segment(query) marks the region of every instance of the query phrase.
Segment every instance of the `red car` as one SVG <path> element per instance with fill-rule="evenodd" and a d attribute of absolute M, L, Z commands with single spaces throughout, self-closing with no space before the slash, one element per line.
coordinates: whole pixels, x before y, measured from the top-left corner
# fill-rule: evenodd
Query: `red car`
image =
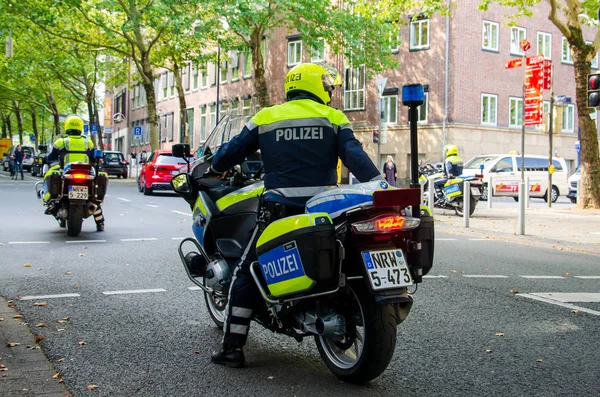
<path fill-rule="evenodd" d="M 171 151 L 165 150 L 157 150 L 151 153 L 151 154 L 143 165 L 138 178 L 138 190 L 146 195 L 151 195 L 155 190 L 159 190 L 163 191 L 172 189 L 170 182 L 173 176 L 179 174 L 182 166 L 186 164 L 184 160 L 180 158 L 173 157 Z"/>

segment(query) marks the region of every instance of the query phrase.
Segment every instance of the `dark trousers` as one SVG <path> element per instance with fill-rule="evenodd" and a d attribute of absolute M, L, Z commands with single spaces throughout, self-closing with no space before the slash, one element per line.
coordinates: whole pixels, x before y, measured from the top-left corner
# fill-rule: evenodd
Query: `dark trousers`
<path fill-rule="evenodd" d="M 22 163 L 20 162 L 15 161 L 14 164 L 14 178 L 15 180 L 18 179 L 18 172 L 20 171 L 22 181 L 24 179 L 24 175 L 22 165 Z"/>
<path fill-rule="evenodd" d="M 266 203 L 268 213 L 266 222 L 258 225 L 254 230 L 247 246 L 234 272 L 230 288 L 224 326 L 224 331 L 223 346 L 226 350 L 234 348 L 240 348 L 244 346 L 247 340 L 250 323 L 254 312 L 264 301 L 250 272 L 250 267 L 251 263 L 257 261 L 256 244 L 266 224 L 275 220 L 285 217 L 303 213 L 304 207 L 292 208 L 273 203 Z"/>

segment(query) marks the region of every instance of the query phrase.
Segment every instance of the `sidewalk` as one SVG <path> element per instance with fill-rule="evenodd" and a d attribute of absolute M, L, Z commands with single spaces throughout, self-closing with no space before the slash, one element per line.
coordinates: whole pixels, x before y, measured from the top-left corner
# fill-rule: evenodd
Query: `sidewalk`
<path fill-rule="evenodd" d="M 52 378 L 57 373 L 46 357 L 31 333 L 28 325 L 24 323 L 18 314 L 4 298 L 0 297 L 0 396 L 17 396 L 62 397 L 71 395 L 57 377 Z"/>
<path fill-rule="evenodd" d="M 463 227 L 463 218 L 454 215 L 453 211 L 435 209 L 434 216 L 436 223 L 436 230 L 449 234 L 466 234 L 478 237 L 545 246 L 559 250 L 580 252 L 600 255 L 600 210 L 586 210 L 551 208 L 531 208 L 526 210 L 525 221 L 525 235 L 518 235 L 518 208 L 495 208 L 489 209 L 480 202 L 470 220 L 468 228 Z"/>

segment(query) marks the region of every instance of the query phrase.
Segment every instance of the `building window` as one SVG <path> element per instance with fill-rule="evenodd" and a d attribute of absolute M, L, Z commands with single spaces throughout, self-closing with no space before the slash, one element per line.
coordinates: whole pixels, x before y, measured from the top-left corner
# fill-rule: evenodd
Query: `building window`
<path fill-rule="evenodd" d="M 365 85 L 365 68 L 364 65 L 356 68 L 350 67 L 346 67 L 345 71 L 344 88 L 344 110 L 355 110 L 364 109 Z"/>
<path fill-rule="evenodd" d="M 591 67 L 595 69 L 598 69 L 598 53 L 596 53 L 594 57 L 591 61 Z M 586 44 L 591 45 L 592 43 L 593 42 L 586 41 Z"/>
<path fill-rule="evenodd" d="M 315 48 L 311 48 L 310 52 L 311 56 L 311 62 L 323 62 L 326 60 L 325 49 L 325 44 L 323 40 L 319 40 Z"/>
<path fill-rule="evenodd" d="M 219 117 L 218 119 L 219 121 L 223 119 L 227 114 L 227 109 L 229 105 L 230 104 L 225 101 L 224 101 L 220 103 L 219 110 Z"/>
<path fill-rule="evenodd" d="M 188 109 L 187 110 L 187 134 L 189 138 L 189 143 L 191 148 L 193 148 L 194 136 L 194 108 L 190 108 Z M 181 137 L 180 142 L 183 142 L 183 137 Z"/>
<path fill-rule="evenodd" d="M 521 127 L 523 123 L 523 99 L 521 98 L 509 97 L 509 127 Z"/>
<path fill-rule="evenodd" d="M 410 21 L 410 50 L 420 50 L 429 48 L 429 19 L 418 19 L 420 20 Z"/>
<path fill-rule="evenodd" d="M 390 52 L 394 53 L 395 54 L 399 52 L 400 44 L 400 35 L 398 31 L 395 27 L 392 27 L 392 32 L 390 32 L 389 40 L 390 46 Z"/>
<path fill-rule="evenodd" d="M 160 116 L 160 120 L 159 118 L 160 124 L 160 131 L 161 141 L 165 142 L 167 137 L 167 117 L 165 114 L 164 116 Z"/>
<path fill-rule="evenodd" d="M 210 105 L 210 115 L 209 113 L 210 121 L 210 125 L 209 127 L 211 130 L 215 128 L 216 126 L 216 105 Z"/>
<path fill-rule="evenodd" d="M 193 63 L 192 70 L 192 89 L 193 91 L 197 91 L 199 87 L 199 74 L 198 65 L 194 64 Z"/>
<path fill-rule="evenodd" d="M 182 80 L 184 91 L 186 93 L 190 91 L 191 75 L 191 65 L 190 63 L 186 63 L 182 71 Z"/>
<path fill-rule="evenodd" d="M 302 62 L 302 40 L 292 41 L 288 42 L 288 66 L 294 66 Z"/>
<path fill-rule="evenodd" d="M 207 130 L 207 107 L 205 106 L 200 108 L 200 142 L 204 142 L 206 140 Z"/>
<path fill-rule="evenodd" d="M 511 27 L 510 53 L 513 55 L 518 55 L 523 57 L 524 53 L 520 46 L 520 42 L 526 39 L 526 29 L 519 27 Z"/>
<path fill-rule="evenodd" d="M 382 123 L 391 124 L 397 124 L 398 99 L 398 95 L 389 95 L 382 97 Z"/>
<path fill-rule="evenodd" d="M 171 113 L 166 115 L 166 125 L 169 142 L 174 140 L 174 113 Z"/>
<path fill-rule="evenodd" d="M 240 80 L 239 79 L 239 52 L 237 51 L 233 51 L 230 53 L 231 69 L 231 80 L 232 82 Z"/>
<path fill-rule="evenodd" d="M 495 22 L 487 21 L 483 21 L 482 38 L 482 49 L 497 52 L 499 49 L 499 24 Z"/>
<path fill-rule="evenodd" d="M 422 105 L 417 108 L 418 112 L 418 119 L 417 119 L 419 123 L 427 123 L 428 121 L 428 92 L 424 92 L 424 101 Z"/>
<path fill-rule="evenodd" d="M 171 98 L 175 96 L 175 80 L 173 71 L 168 73 L 169 85 L 169 94 Z"/>
<path fill-rule="evenodd" d="M 543 104 L 542 124 L 539 124 L 535 126 L 536 129 L 544 132 L 548 132 L 549 125 L 550 107 L 550 102 L 548 101 L 544 101 Z"/>
<path fill-rule="evenodd" d="M 147 98 L 145 89 L 143 85 L 141 85 L 140 88 L 141 101 L 141 105 L 142 107 L 146 105 L 147 105 Z"/>
<path fill-rule="evenodd" d="M 248 78 L 252 77 L 252 56 L 250 52 L 251 51 L 246 51 L 244 55 L 244 67 L 243 76 L 244 78 Z"/>
<path fill-rule="evenodd" d="M 230 113 L 232 117 L 237 116 L 239 116 L 239 100 L 235 100 L 231 102 L 231 113 Z"/>
<path fill-rule="evenodd" d="M 162 83 L 163 93 L 163 100 L 168 98 L 168 76 L 167 72 L 166 72 L 162 74 L 161 85 Z"/>
<path fill-rule="evenodd" d="M 130 92 L 131 108 L 132 110 L 136 108 L 135 103 L 135 86 L 133 86 L 132 88 L 131 86 Z"/>
<path fill-rule="evenodd" d="M 245 116 L 247 116 L 251 114 L 251 106 L 252 102 L 251 98 L 248 98 L 243 100 L 242 109 L 242 114 Z"/>
<path fill-rule="evenodd" d="M 562 62 L 564 63 L 573 64 L 573 60 L 570 46 L 566 38 L 562 36 Z"/>
<path fill-rule="evenodd" d="M 202 89 L 206 89 L 208 86 L 208 66 L 206 63 L 202 69 L 199 69 L 200 79 L 200 88 Z"/>
<path fill-rule="evenodd" d="M 136 108 L 140 108 L 141 107 L 140 98 L 141 97 L 140 92 L 141 85 L 139 84 L 135 86 L 135 94 Z"/>
<path fill-rule="evenodd" d="M 220 84 L 225 84 L 227 83 L 228 71 L 228 62 L 223 62 L 220 68 Z"/>
<path fill-rule="evenodd" d="M 563 110 L 562 127 L 562 131 L 565 132 L 570 132 L 570 133 L 574 132 L 575 107 L 573 104 L 568 104 Z"/>
<path fill-rule="evenodd" d="M 542 32 L 537 32 L 537 55 L 543 55 L 545 59 L 551 60 L 551 34 Z"/>
<path fill-rule="evenodd" d="M 497 125 L 497 95 L 489 94 L 482 94 L 481 99 L 481 125 Z"/>

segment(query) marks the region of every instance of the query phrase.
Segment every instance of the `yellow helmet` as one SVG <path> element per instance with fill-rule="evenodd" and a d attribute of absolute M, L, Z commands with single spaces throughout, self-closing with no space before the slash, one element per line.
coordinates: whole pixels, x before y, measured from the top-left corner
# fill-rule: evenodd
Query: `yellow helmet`
<path fill-rule="evenodd" d="M 454 145 L 446 145 L 444 148 L 445 156 L 447 157 L 453 155 L 458 155 L 458 147 Z"/>
<path fill-rule="evenodd" d="M 341 86 L 342 81 L 339 72 L 334 68 L 324 64 L 302 63 L 293 68 L 287 73 L 284 84 L 285 93 L 288 100 L 297 95 L 302 95 L 302 93 L 307 93 L 326 105 L 330 103 L 331 99 L 331 94 L 335 86 Z"/>
<path fill-rule="evenodd" d="M 66 117 L 64 124 L 65 133 L 68 135 L 82 135 L 84 127 L 84 122 L 82 118 L 78 116 L 73 115 Z"/>

